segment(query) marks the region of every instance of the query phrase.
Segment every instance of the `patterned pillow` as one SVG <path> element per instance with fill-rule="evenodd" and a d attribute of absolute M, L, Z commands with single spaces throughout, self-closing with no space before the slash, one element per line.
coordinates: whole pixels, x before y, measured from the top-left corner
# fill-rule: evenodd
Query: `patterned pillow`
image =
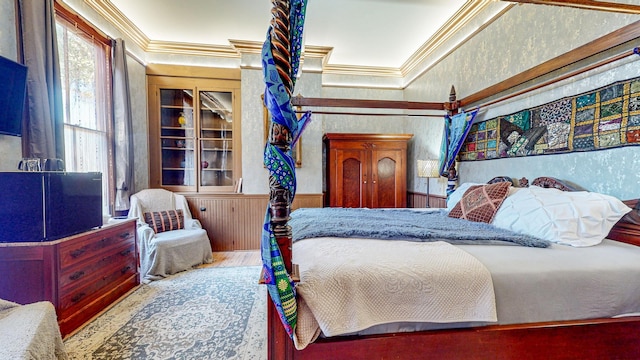
<path fill-rule="evenodd" d="M 155 233 L 180 229 L 184 229 L 184 218 L 183 211 L 180 209 L 176 210 L 170 210 L 155 212 L 148 212 L 144 214 L 144 219 L 147 224 L 153 229 Z"/>
<path fill-rule="evenodd" d="M 511 184 L 507 182 L 494 183 L 496 184 L 471 186 L 464 194 L 462 198 L 449 213 L 449 217 L 459 218 L 477 222 L 491 223 L 500 206 L 509 193 L 509 188 Z"/>

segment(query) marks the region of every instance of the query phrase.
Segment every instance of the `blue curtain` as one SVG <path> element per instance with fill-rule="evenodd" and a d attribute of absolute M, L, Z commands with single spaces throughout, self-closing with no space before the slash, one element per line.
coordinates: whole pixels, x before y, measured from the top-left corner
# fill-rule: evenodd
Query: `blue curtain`
<path fill-rule="evenodd" d="M 468 113 L 463 111 L 450 117 L 446 115 L 444 127 L 440 158 L 440 173 L 443 177 L 448 175 L 448 170 L 455 164 L 455 160 L 468 134 L 478 111 L 478 109 Z"/>

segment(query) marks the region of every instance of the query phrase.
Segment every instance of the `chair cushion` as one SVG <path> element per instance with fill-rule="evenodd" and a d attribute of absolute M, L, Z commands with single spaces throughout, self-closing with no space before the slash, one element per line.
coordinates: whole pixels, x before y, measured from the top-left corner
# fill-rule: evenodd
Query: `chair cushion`
<path fill-rule="evenodd" d="M 160 233 L 166 231 L 176 230 L 180 229 L 184 229 L 184 218 L 183 211 L 180 209 L 176 210 L 169 210 L 154 212 L 146 212 L 144 215 L 145 222 L 153 229 L 155 233 Z"/>

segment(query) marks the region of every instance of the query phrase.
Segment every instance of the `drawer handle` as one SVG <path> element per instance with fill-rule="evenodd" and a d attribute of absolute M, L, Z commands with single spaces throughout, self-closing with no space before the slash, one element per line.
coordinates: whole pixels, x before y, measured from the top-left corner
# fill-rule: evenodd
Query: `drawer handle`
<path fill-rule="evenodd" d="M 102 238 L 100 241 L 99 245 L 100 247 L 104 247 L 108 244 L 109 238 Z"/>
<path fill-rule="evenodd" d="M 82 249 L 78 249 L 71 252 L 70 254 L 72 258 L 76 258 L 80 256 L 84 253 L 86 252 L 86 248 L 80 248 Z"/>
<path fill-rule="evenodd" d="M 82 299 L 86 294 L 84 293 L 79 293 L 77 294 L 71 298 L 71 301 L 75 303 Z"/>
<path fill-rule="evenodd" d="M 76 280 L 82 277 L 85 273 L 84 271 L 78 271 L 76 272 L 70 276 L 69 277 L 70 280 Z"/>
<path fill-rule="evenodd" d="M 125 268 L 121 269 L 121 273 L 124 274 L 131 269 L 131 266 L 126 266 Z"/>
<path fill-rule="evenodd" d="M 130 254 L 131 252 L 131 250 L 129 249 L 125 250 L 124 250 L 120 252 L 121 257 L 122 256 L 126 256 Z"/>
<path fill-rule="evenodd" d="M 128 232 L 124 233 L 123 233 L 119 235 L 119 237 L 124 239 L 125 238 L 129 237 L 130 235 L 130 233 Z"/>

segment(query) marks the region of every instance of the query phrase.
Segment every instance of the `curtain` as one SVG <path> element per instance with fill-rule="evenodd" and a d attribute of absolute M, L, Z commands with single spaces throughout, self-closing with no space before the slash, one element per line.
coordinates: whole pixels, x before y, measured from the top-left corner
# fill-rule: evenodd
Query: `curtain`
<path fill-rule="evenodd" d="M 113 110 L 113 147 L 114 151 L 113 164 L 115 179 L 115 195 L 114 212 L 126 212 L 130 207 L 129 200 L 130 195 L 134 192 L 133 181 L 133 139 L 131 106 L 128 73 L 127 68 L 125 42 L 121 39 L 112 40 L 112 78 L 113 84 L 112 88 Z"/>
<path fill-rule="evenodd" d="M 54 5 L 53 0 L 34 1 L 30 0 L 19 0 L 19 15 L 21 26 L 22 53 L 25 64 L 28 68 L 27 107 L 22 137 L 23 157 L 52 158 L 64 159 L 64 125 L 61 81 L 56 38 L 56 29 Z"/>
<path fill-rule="evenodd" d="M 451 117 L 446 116 L 440 155 L 440 172 L 441 176 L 448 176 L 448 171 L 455 164 L 455 160 L 470 130 L 478 110 L 477 109 L 469 113 L 463 111 Z"/>

